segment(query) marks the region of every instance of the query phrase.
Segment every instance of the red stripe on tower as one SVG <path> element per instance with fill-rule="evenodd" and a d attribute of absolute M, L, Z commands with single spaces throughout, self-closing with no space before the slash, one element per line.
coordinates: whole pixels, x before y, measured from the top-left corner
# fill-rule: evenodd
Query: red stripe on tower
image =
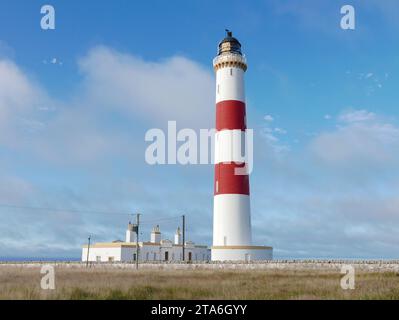
<path fill-rule="evenodd" d="M 226 100 L 216 103 L 216 131 L 237 129 L 245 131 L 246 127 L 246 107 L 244 102 L 235 100 Z"/>
<path fill-rule="evenodd" d="M 243 163 L 219 163 L 215 165 L 215 188 L 214 195 L 225 194 L 238 194 L 249 195 L 249 175 L 239 175 L 235 174 L 235 169 L 242 168 L 246 165 Z"/>

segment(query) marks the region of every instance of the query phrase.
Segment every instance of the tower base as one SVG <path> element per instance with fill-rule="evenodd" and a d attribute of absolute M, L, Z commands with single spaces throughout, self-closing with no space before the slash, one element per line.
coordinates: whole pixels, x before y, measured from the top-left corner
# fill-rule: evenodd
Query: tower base
<path fill-rule="evenodd" d="M 247 261 L 247 262 L 255 260 L 272 260 L 273 256 L 273 248 L 266 246 L 212 246 L 211 249 L 211 260 L 214 261 Z"/>

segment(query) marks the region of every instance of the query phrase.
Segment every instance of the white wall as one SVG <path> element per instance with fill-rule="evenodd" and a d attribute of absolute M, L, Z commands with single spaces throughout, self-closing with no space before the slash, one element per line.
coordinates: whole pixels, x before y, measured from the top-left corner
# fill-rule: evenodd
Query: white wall
<path fill-rule="evenodd" d="M 225 67 L 217 70 L 216 75 L 216 102 L 227 100 L 236 100 L 240 101 L 245 102 L 244 79 L 244 69 L 237 67 Z"/>
<path fill-rule="evenodd" d="M 126 235 L 125 242 L 131 243 L 129 242 L 135 242 L 136 234 L 132 231 L 128 230 L 126 231 Z"/>
<path fill-rule="evenodd" d="M 266 248 L 264 249 L 212 249 L 212 261 L 243 261 L 264 260 L 272 260 L 273 256 L 273 248 Z"/>
<path fill-rule="evenodd" d="M 221 194 L 214 196 L 213 236 L 213 246 L 251 245 L 252 240 L 250 214 L 250 198 L 248 195 L 234 194 Z"/>
<path fill-rule="evenodd" d="M 101 256 L 101 262 L 108 262 L 109 258 L 113 258 L 114 261 L 121 261 L 121 249 L 120 247 L 110 248 L 102 248 L 90 247 L 89 254 L 89 261 L 97 261 L 97 256 Z M 87 259 L 87 248 L 83 248 L 82 253 L 82 261 L 86 261 Z"/>
<path fill-rule="evenodd" d="M 176 246 L 162 247 L 158 246 L 149 245 L 139 248 L 139 261 L 164 261 L 165 257 L 165 252 L 168 252 L 168 261 L 180 261 L 182 257 L 182 246 Z M 126 262 L 133 261 L 134 254 L 136 253 L 136 247 L 97 248 L 92 247 L 90 249 L 89 261 L 93 262 L 97 262 L 97 256 L 101 257 L 101 262 L 108 262 L 110 257 L 113 257 L 114 261 L 119 261 Z M 185 250 L 185 258 L 187 262 L 189 258 L 190 251 L 192 256 L 192 261 L 209 261 L 211 257 L 209 248 L 198 248 L 189 246 Z M 82 248 L 82 261 L 86 261 L 87 255 L 87 248 Z"/>

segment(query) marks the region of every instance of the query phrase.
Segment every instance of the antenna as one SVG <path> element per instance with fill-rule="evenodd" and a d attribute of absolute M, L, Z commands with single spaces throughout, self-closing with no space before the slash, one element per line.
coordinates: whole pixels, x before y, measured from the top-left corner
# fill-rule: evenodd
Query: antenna
<path fill-rule="evenodd" d="M 182 253 L 183 255 L 182 260 L 185 261 L 185 216 L 183 213 L 182 218 Z"/>
<path fill-rule="evenodd" d="M 139 222 L 140 214 L 141 213 L 137 213 L 136 216 L 137 229 L 136 230 L 136 269 L 138 269 L 139 265 L 139 226 L 140 220 Z"/>
<path fill-rule="evenodd" d="M 86 269 L 89 265 L 89 257 L 90 245 L 91 237 L 89 234 L 88 239 L 88 243 L 87 254 L 86 265 Z"/>

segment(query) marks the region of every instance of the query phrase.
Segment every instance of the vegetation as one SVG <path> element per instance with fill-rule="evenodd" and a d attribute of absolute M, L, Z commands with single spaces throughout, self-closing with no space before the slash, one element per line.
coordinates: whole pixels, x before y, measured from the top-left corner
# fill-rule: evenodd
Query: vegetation
<path fill-rule="evenodd" d="M 287 270 L 143 270 L 108 268 L 69 268 L 61 266 L 55 268 L 55 290 L 43 290 L 39 287 L 42 276 L 39 267 L 23 267 L 1 266 L 0 271 L 0 299 L 399 299 L 399 274 L 388 272 L 356 272 L 356 288 L 352 290 L 341 290 L 340 281 L 342 276 L 339 272 L 316 270 L 299 271 Z"/>

